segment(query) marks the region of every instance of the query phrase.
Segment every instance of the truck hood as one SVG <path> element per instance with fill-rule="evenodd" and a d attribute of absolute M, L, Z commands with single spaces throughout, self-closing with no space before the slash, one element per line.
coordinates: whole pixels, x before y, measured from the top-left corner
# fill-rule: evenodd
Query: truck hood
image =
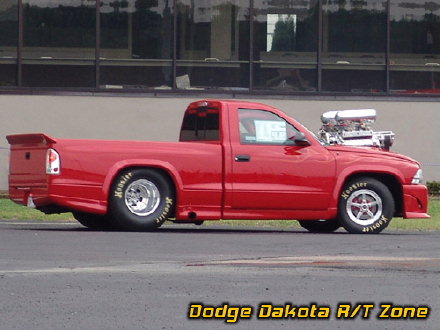
<path fill-rule="evenodd" d="M 327 150 L 333 153 L 339 153 L 344 152 L 342 153 L 358 154 L 364 156 L 370 155 L 373 157 L 377 158 L 392 159 L 412 163 L 416 165 L 420 166 L 419 162 L 407 156 L 397 153 L 383 150 L 383 149 L 371 147 L 355 147 L 343 146 L 337 145 L 339 146 L 326 146 Z"/>

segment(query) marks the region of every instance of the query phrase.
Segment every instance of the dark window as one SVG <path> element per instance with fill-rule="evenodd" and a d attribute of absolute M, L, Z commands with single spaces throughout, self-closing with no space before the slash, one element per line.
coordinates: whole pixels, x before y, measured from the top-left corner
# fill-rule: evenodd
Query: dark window
<path fill-rule="evenodd" d="M 323 91 L 344 92 L 363 92 L 372 93 L 385 91 L 385 66 L 387 5 L 386 0 L 340 1 L 323 0 L 323 24 L 322 47 L 323 56 L 322 87 Z"/>
<path fill-rule="evenodd" d="M 72 62 L 68 64 L 62 64 L 58 65 L 56 61 L 48 64 L 41 64 L 39 63 L 23 65 L 23 79 L 26 86 L 35 87 L 59 87 L 57 88 L 66 87 L 64 88 L 74 87 L 78 88 L 88 86 L 93 86 L 95 75 L 95 71 L 93 65 L 88 65 L 74 64 L 77 62 Z"/>
<path fill-rule="evenodd" d="M 289 123 L 282 118 L 273 113 L 268 111 L 248 109 L 239 109 L 239 122 L 240 138 L 241 144 L 283 145 L 294 140 L 295 136 L 298 131 Z"/>
<path fill-rule="evenodd" d="M 108 0 L 101 0 L 100 14 L 101 18 L 101 45 L 100 54 L 102 58 L 100 62 L 101 66 L 101 87 L 171 89 L 172 85 L 173 23 L 173 1 L 129 0 L 122 1 Z"/>
<path fill-rule="evenodd" d="M 37 59 L 42 57 L 65 58 L 94 58 L 95 54 L 95 8 L 94 1 L 72 0 L 45 1 L 35 0 L 23 0 L 24 16 L 24 45 L 23 54 L 24 58 L 30 58 Z"/>
<path fill-rule="evenodd" d="M 318 7 L 318 1 L 304 1 L 300 0 L 274 1 L 257 0 L 253 3 L 255 8 L 254 31 L 254 78 L 253 85 L 255 89 L 296 91 L 316 91 L 317 85 Z"/>
<path fill-rule="evenodd" d="M 424 1 L 402 1 L 392 0 L 390 16 L 391 18 L 391 33 L 390 48 L 391 52 L 390 61 L 390 84 L 391 92 L 395 93 L 412 94 L 440 94 L 440 0 Z"/>
<path fill-rule="evenodd" d="M 178 89 L 196 89 L 200 90 L 211 89 L 217 89 L 239 91 L 248 89 L 249 81 L 249 0 L 209 0 L 203 1 L 177 0 L 177 79 L 176 84 Z"/>
<path fill-rule="evenodd" d="M 215 108 L 200 107 L 187 110 L 184 117 L 182 125 L 180 137 L 180 141 L 220 141 L 220 129 L 219 110 Z"/>
<path fill-rule="evenodd" d="M 17 84 L 17 55 L 18 33 L 18 17 L 17 0 L 1 0 L 0 11 L 0 87 L 5 86 L 13 86 Z"/>
<path fill-rule="evenodd" d="M 43 1 L 37 0 L 23 0 L 23 15 L 24 19 L 23 26 L 23 85 L 35 87 L 94 87 L 95 31 L 95 1 L 73 0 Z"/>

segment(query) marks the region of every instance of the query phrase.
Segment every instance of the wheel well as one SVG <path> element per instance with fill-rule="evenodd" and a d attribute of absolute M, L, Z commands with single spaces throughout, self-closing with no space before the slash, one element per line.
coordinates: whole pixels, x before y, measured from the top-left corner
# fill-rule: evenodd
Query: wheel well
<path fill-rule="evenodd" d="M 116 173 L 112 180 L 112 185 L 117 177 L 123 172 L 131 170 L 140 169 L 151 169 L 159 173 L 166 178 L 166 179 L 170 184 L 173 190 L 173 191 L 176 201 L 178 197 L 177 194 L 176 184 L 173 179 L 169 172 L 162 168 L 151 166 L 133 166 L 131 167 L 127 167 L 120 170 Z M 177 203 L 175 203 L 174 207 L 172 211 L 172 217 L 176 216 L 175 215 L 175 208 Z"/>
<path fill-rule="evenodd" d="M 395 204 L 395 216 L 403 216 L 403 195 L 402 186 L 398 180 L 395 176 L 389 174 L 379 173 L 372 173 L 366 172 L 368 173 L 357 173 L 352 175 L 347 178 L 344 184 L 349 181 L 361 177 L 368 177 L 373 178 L 381 182 L 387 186 L 391 193 L 393 197 Z"/>

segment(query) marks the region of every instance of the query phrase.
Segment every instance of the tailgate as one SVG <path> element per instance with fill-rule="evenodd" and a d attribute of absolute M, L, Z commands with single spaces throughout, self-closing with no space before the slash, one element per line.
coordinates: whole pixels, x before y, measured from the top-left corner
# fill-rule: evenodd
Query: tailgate
<path fill-rule="evenodd" d="M 44 134 L 38 133 L 36 134 L 30 134 L 10 135 L 6 137 L 10 145 L 9 184 L 9 190 L 10 198 L 16 202 L 22 204 L 29 205 L 29 196 L 32 196 L 31 204 L 35 201 L 42 203 L 48 194 L 48 183 L 49 175 L 46 174 L 46 162 L 48 149 L 57 142 L 54 139 Z"/>

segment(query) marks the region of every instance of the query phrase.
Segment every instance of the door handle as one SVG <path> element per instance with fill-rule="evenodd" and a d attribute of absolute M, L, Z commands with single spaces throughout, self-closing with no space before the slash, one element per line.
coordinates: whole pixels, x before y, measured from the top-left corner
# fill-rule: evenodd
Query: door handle
<path fill-rule="evenodd" d="M 236 155 L 235 157 L 235 161 L 238 162 L 249 162 L 251 157 L 248 155 Z"/>

